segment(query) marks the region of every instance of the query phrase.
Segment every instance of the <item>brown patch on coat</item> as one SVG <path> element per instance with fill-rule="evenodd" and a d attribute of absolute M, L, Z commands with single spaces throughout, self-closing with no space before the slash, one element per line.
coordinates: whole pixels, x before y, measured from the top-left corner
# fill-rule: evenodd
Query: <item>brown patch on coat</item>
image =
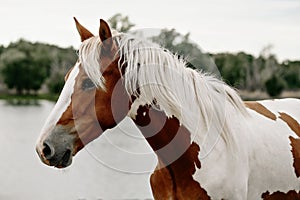
<path fill-rule="evenodd" d="M 271 194 L 269 193 L 271 192 L 267 191 L 261 195 L 261 198 L 264 200 L 300 200 L 300 192 L 296 192 L 295 190 L 291 190 L 286 193 L 278 191 Z"/>
<path fill-rule="evenodd" d="M 296 176 L 299 178 L 300 174 L 300 139 L 297 138 L 297 139 L 291 136 L 289 138 L 291 142 L 293 159 L 294 159 L 293 164 L 293 168 L 294 166 Z"/>
<path fill-rule="evenodd" d="M 173 181 L 172 176 L 171 176 L 169 171 L 166 167 L 162 167 L 163 165 L 159 159 L 159 161 L 154 173 L 151 175 L 150 180 L 151 187 L 154 198 L 159 200 L 162 199 L 167 199 L 174 196 L 173 191 L 174 186 L 173 185 Z"/>
<path fill-rule="evenodd" d="M 163 112 L 152 109 L 150 106 L 140 106 L 137 112 L 137 115 L 134 121 L 152 148 L 156 153 L 159 159 L 159 163 L 156 169 L 150 178 L 153 195 L 155 199 L 197 199 L 208 200 L 210 198 L 206 191 L 201 186 L 198 182 L 194 180 L 192 175 L 196 172 L 196 167 L 200 168 L 201 164 L 198 158 L 200 147 L 195 142 L 191 142 L 190 133 L 184 126 L 180 126 L 179 121 L 174 117 L 168 119 Z"/>
<path fill-rule="evenodd" d="M 280 114 L 279 118 L 286 122 L 291 129 L 292 130 L 298 135 L 299 138 L 300 136 L 300 124 L 293 118 L 289 115 L 283 112 L 278 113 Z"/>
<path fill-rule="evenodd" d="M 250 102 L 245 102 L 246 107 L 247 107 L 252 110 L 253 110 L 262 115 L 272 120 L 276 120 L 276 115 L 266 108 L 266 107 L 259 103 L 254 101 L 248 101 Z"/>
<path fill-rule="evenodd" d="M 295 138 L 291 136 L 289 138 L 291 142 L 292 152 L 293 157 L 294 161 L 293 162 L 293 166 L 295 170 L 295 173 L 298 178 L 300 177 L 300 140 L 299 138 Z M 300 137 L 300 126 L 298 122 L 296 120 L 286 113 L 282 112 L 278 113 L 280 114 L 279 118 L 286 122 L 287 124 L 294 133 L 299 137 Z"/>

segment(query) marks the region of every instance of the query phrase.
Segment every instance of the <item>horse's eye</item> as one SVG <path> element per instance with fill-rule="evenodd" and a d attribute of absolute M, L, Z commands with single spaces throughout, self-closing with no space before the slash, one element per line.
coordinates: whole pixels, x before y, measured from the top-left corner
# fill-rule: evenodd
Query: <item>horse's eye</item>
<path fill-rule="evenodd" d="M 88 78 L 86 79 L 82 82 L 82 88 L 83 90 L 87 90 L 94 89 L 95 88 L 95 84 Z"/>

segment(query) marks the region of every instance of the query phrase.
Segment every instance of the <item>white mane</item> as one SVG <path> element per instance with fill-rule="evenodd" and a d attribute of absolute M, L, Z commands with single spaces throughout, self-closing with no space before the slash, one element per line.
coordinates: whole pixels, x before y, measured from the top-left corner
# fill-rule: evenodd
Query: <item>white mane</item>
<path fill-rule="evenodd" d="M 122 34 L 115 37 L 115 41 L 118 43 L 120 56 L 119 65 L 120 70 L 125 66 L 124 84 L 129 96 L 133 95 L 137 97 L 140 105 L 148 104 L 164 112 L 169 117 L 176 117 L 193 135 L 193 137 L 199 137 L 205 140 L 206 135 L 216 132 L 221 135 L 226 143 L 230 146 L 234 144 L 234 139 L 230 134 L 230 127 L 226 119 L 234 110 L 245 115 L 246 110 L 242 101 L 235 91 L 226 84 L 212 76 L 187 68 L 184 60 L 155 44 L 145 40 L 141 40 L 129 35 Z M 80 60 L 84 61 L 83 65 L 86 72 L 93 82 L 99 87 L 104 89 L 105 83 L 99 68 L 99 53 L 100 46 L 99 38 L 95 37 L 83 43 L 80 49 Z"/>

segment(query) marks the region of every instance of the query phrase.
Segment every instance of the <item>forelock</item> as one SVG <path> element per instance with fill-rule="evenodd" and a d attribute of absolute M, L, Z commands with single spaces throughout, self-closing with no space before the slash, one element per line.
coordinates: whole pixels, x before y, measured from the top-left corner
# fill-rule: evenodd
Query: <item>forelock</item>
<path fill-rule="evenodd" d="M 105 90 L 105 80 L 101 72 L 100 65 L 101 45 L 102 44 L 99 36 L 95 36 L 83 41 L 79 49 L 79 60 L 84 70 L 87 75 L 96 86 L 98 88 Z M 115 30 L 112 30 L 112 36 L 114 37 L 122 35 L 122 34 Z"/>
<path fill-rule="evenodd" d="M 87 75 L 96 86 L 98 88 L 105 90 L 105 80 L 103 76 L 102 75 L 100 68 L 100 60 L 101 48 L 101 44 L 99 36 L 95 36 L 93 37 L 88 39 L 84 41 L 81 45 L 79 49 L 79 60 L 84 70 Z"/>

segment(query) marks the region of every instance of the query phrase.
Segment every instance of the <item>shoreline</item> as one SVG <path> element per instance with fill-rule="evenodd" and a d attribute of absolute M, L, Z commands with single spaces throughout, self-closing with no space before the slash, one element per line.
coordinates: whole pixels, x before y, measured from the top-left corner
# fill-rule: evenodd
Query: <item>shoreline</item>
<path fill-rule="evenodd" d="M 6 94 L 0 94 L 0 100 L 5 100 L 9 103 L 7 104 L 16 105 L 38 105 L 38 101 L 41 100 L 46 100 L 54 102 L 56 102 L 59 96 L 59 94 L 48 94 L 26 95 Z M 269 97 L 269 96 L 266 92 L 262 91 L 254 91 L 236 90 L 243 100 L 244 101 L 253 101 L 258 100 L 273 99 L 292 98 L 296 98 L 300 99 L 300 90 L 294 91 L 283 91 L 281 95 L 277 97 Z"/>
<path fill-rule="evenodd" d="M 0 100 L 2 100 L 6 101 L 7 104 L 12 105 L 18 106 L 19 104 L 20 106 L 27 105 L 39 105 L 39 100 L 47 100 L 52 102 L 56 102 L 59 96 L 58 94 L 47 94 L 29 95 L 24 95 L 0 94 Z"/>

